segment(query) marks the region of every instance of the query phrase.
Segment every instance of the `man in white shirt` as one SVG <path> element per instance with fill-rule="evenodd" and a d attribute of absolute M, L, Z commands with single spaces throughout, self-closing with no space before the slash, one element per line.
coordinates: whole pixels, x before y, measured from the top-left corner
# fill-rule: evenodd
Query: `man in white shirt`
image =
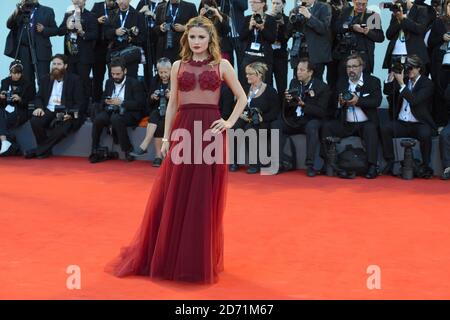
<path fill-rule="evenodd" d="M 67 72 L 67 57 L 61 54 L 56 54 L 51 61 L 51 73 L 43 77 L 40 82 L 39 91 L 36 96 L 35 103 L 36 108 L 33 112 L 33 116 L 30 120 L 31 126 L 37 142 L 37 148 L 25 152 L 25 158 L 45 158 L 51 155 L 51 150 L 53 146 L 59 142 L 72 131 L 78 129 L 82 123 L 85 105 L 82 84 L 78 76 Z M 46 131 L 50 129 L 49 133 Z"/>
<path fill-rule="evenodd" d="M 432 142 L 432 136 L 436 134 L 436 126 L 431 115 L 431 111 L 433 95 L 433 84 L 431 80 L 422 74 L 424 67 L 423 61 L 416 55 L 408 55 L 404 69 L 391 72 L 384 86 L 384 92 L 392 102 L 391 117 L 394 119 L 381 127 L 381 133 L 384 157 L 388 163 L 382 173 L 391 175 L 395 157 L 394 153 L 393 138 L 400 137 L 410 137 L 419 140 L 422 157 L 422 167 L 427 172 L 433 171 L 429 167 Z"/>

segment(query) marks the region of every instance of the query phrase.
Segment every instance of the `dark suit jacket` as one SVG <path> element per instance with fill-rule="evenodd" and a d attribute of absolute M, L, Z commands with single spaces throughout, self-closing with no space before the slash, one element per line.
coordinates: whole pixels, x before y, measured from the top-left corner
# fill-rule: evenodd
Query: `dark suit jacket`
<path fill-rule="evenodd" d="M 403 99 L 405 99 L 409 102 L 412 114 L 419 122 L 427 124 L 436 131 L 437 127 L 431 114 L 434 88 L 433 83 L 430 79 L 422 75 L 414 86 L 411 92 L 406 86 L 403 91 L 399 92 L 400 87 L 395 80 L 389 83 L 385 83 L 384 88 L 384 93 L 391 96 L 395 93 L 397 98 L 393 108 L 389 111 L 394 120 L 398 120 L 398 116 L 400 112 L 403 103 Z M 408 85 L 409 78 L 405 78 L 404 83 Z"/>
<path fill-rule="evenodd" d="M 300 121 L 305 123 L 313 119 L 321 119 L 325 118 L 328 114 L 328 104 L 331 92 L 327 84 L 326 84 L 321 80 L 317 78 L 313 78 L 311 86 L 310 91 L 307 95 L 306 93 L 304 100 L 305 104 L 302 108 L 304 113 L 304 115 Z M 286 113 L 286 117 L 295 117 L 295 112 L 297 104 L 295 101 L 290 101 L 292 102 L 288 103 L 289 109 Z M 297 88 L 301 85 L 299 81 L 295 78 L 290 81 L 289 90 Z"/>
<path fill-rule="evenodd" d="M 178 60 L 179 56 L 180 46 L 180 40 L 183 33 L 181 32 L 174 32 L 173 42 L 175 46 L 171 49 L 166 49 L 167 32 L 161 32 L 160 27 L 166 20 L 166 18 L 169 14 L 169 9 L 170 7 L 169 2 L 165 2 L 157 7 L 156 18 L 156 24 L 154 30 L 158 37 L 156 52 L 157 59 L 165 56 L 172 60 Z M 180 24 L 185 25 L 190 19 L 198 15 L 197 10 L 194 4 L 183 0 L 180 0 L 178 12 L 174 24 Z"/>
<path fill-rule="evenodd" d="M 52 54 L 52 46 L 49 37 L 58 35 L 58 28 L 55 21 L 55 15 L 53 9 L 42 5 L 39 5 L 36 11 L 33 19 L 34 27 L 31 33 L 32 38 L 35 44 L 37 59 L 43 61 L 50 61 Z M 22 14 L 16 15 L 12 14 L 7 21 L 7 28 L 11 30 L 8 35 L 5 50 L 5 55 L 14 58 L 19 42 L 19 38 L 22 27 Z M 38 33 L 35 28 L 38 23 L 42 24 L 45 28 L 42 33 Z M 26 37 L 25 33 L 22 37 Z"/>
<path fill-rule="evenodd" d="M 145 110 L 145 93 L 144 88 L 141 83 L 137 80 L 131 77 L 127 77 L 125 83 L 125 92 L 123 106 L 127 112 L 131 114 L 136 120 L 140 120 L 142 117 Z M 112 79 L 108 79 L 105 85 L 105 88 L 102 100 L 103 102 L 107 97 L 112 96 L 114 89 L 114 82 Z"/>
<path fill-rule="evenodd" d="M 266 63 L 271 64 L 273 61 L 273 52 L 272 45 L 276 38 L 276 22 L 275 18 L 271 16 L 266 14 L 265 16 L 264 29 L 258 33 L 258 37 L 257 41 L 261 44 L 261 48 L 260 52 L 264 52 L 264 59 Z M 254 31 L 249 29 L 250 22 L 252 15 L 245 16 L 244 24 L 240 32 L 240 40 L 244 43 L 243 51 L 255 51 L 250 49 L 251 43 L 254 42 L 255 37 L 254 35 Z"/>
<path fill-rule="evenodd" d="M 81 80 L 77 75 L 66 72 L 63 79 L 63 89 L 62 93 L 61 102 L 67 109 L 76 110 L 81 114 L 85 114 L 84 95 Z M 52 91 L 54 82 L 50 77 L 50 75 L 46 75 L 41 78 L 39 90 L 36 96 L 35 103 L 35 109 L 40 108 L 44 109 L 48 106 L 49 100 L 51 96 Z"/>
<path fill-rule="evenodd" d="M 93 64 L 95 60 L 95 53 L 94 48 L 95 42 L 98 37 L 98 33 L 97 22 L 95 17 L 92 13 L 85 9 L 81 15 L 81 23 L 84 33 L 85 31 L 84 37 L 78 36 L 77 42 L 79 46 L 79 54 L 76 56 L 71 56 L 68 52 L 65 39 L 64 40 L 65 47 L 64 52 L 69 58 L 69 62 L 73 63 L 76 62 L 80 62 L 84 64 Z M 66 36 L 68 33 L 66 22 L 71 13 L 66 13 L 66 14 L 59 28 L 59 36 Z"/>
<path fill-rule="evenodd" d="M 304 26 L 304 32 L 308 48 L 310 61 L 315 64 L 320 63 L 326 63 L 332 60 L 331 51 L 332 40 L 331 37 L 331 28 L 330 26 L 332 14 L 331 8 L 328 4 L 316 1 L 311 9 L 311 17 Z M 289 34 L 292 34 L 292 24 L 288 25 Z"/>
<path fill-rule="evenodd" d="M 386 33 L 387 40 L 390 40 L 388 46 L 383 64 L 383 68 L 388 69 L 391 67 L 391 59 L 394 48 L 400 32 L 402 30 L 404 31 L 407 51 L 408 54 L 417 54 L 422 60 L 425 65 L 430 61 L 426 47 L 424 42 L 424 38 L 427 26 L 426 25 L 428 18 L 425 8 L 415 5 L 413 5 L 408 13 L 407 18 L 403 19 L 400 24 L 393 15 Z"/>
<path fill-rule="evenodd" d="M 353 11 L 353 7 L 346 7 L 342 13 L 339 17 L 336 22 L 335 31 L 341 34 L 345 32 L 343 27 L 344 23 L 351 21 L 353 25 L 354 24 L 366 24 L 370 29 L 367 35 L 361 34 L 363 33 L 354 32 L 355 38 L 356 36 L 357 46 L 356 50 L 365 51 L 368 56 L 369 66 L 366 66 L 366 70 L 373 72 L 374 66 L 374 58 L 375 42 L 382 43 L 385 39 L 383 31 L 380 24 L 379 29 L 376 29 L 375 21 L 382 21 L 378 13 L 368 10 L 367 9 L 363 17 L 353 16 L 353 21 L 351 15 Z M 337 59 L 345 59 L 347 55 L 341 56 Z M 374 21 L 370 24 L 368 24 L 367 21 Z M 336 51 L 334 54 L 335 58 L 337 56 Z"/>
<path fill-rule="evenodd" d="M 124 26 L 125 28 L 129 29 L 135 25 L 139 30 L 138 36 L 132 38 L 131 44 L 138 46 L 143 47 L 145 43 L 145 31 L 144 20 L 143 15 L 138 13 L 134 8 L 130 6 L 129 9 L 129 13 Z M 129 44 L 125 42 L 119 42 L 115 33 L 116 29 L 121 28 L 121 21 L 119 17 L 120 13 L 120 9 L 115 16 L 111 16 L 111 23 L 105 24 L 105 38 L 113 43 L 112 44 L 110 50 L 113 51 L 121 50 L 127 47 Z"/>
<path fill-rule="evenodd" d="M 232 23 L 234 24 L 235 28 L 235 29 L 238 33 L 242 28 L 243 27 L 245 18 L 244 17 L 244 13 L 248 8 L 248 1 L 246 0 L 218 0 L 217 3 L 221 9 L 222 13 L 223 12 L 231 18 L 229 19 L 233 19 Z M 231 6 L 234 8 L 233 12 L 231 12 Z M 223 2 L 223 7 L 222 5 Z"/>
<path fill-rule="evenodd" d="M 104 50 L 107 46 L 109 42 L 105 37 L 105 31 L 107 27 L 107 26 L 111 21 L 111 19 L 108 20 L 103 24 L 98 23 L 97 19 L 105 15 L 105 2 L 103 1 L 101 2 L 96 2 L 90 11 L 93 15 L 96 20 L 96 24 L 98 29 L 98 37 L 96 43 L 95 42 L 96 52 L 100 47 Z M 108 14 L 108 17 L 111 18 L 115 17 L 117 10 L 113 11 L 111 10 L 107 10 Z"/>
<path fill-rule="evenodd" d="M 380 80 L 374 76 L 364 73 L 363 76 L 363 86 L 359 88 L 359 100 L 355 107 L 360 107 L 364 112 L 370 121 L 374 123 L 378 126 L 379 123 L 378 118 L 378 113 L 377 108 L 381 105 L 382 99 L 382 94 Z M 348 80 L 348 76 L 342 78 L 338 81 L 335 99 L 336 103 L 336 108 L 338 105 L 338 95 L 348 90 L 349 85 Z M 343 123 L 346 121 L 347 107 L 339 108 L 338 115 Z"/>
<path fill-rule="evenodd" d="M 16 93 L 21 97 L 22 101 L 18 104 L 15 105 L 17 114 L 19 118 L 17 123 L 22 123 L 26 121 L 28 112 L 28 104 L 34 100 L 36 94 L 34 85 L 29 82 L 23 78 L 17 83 Z M 11 87 L 12 83 L 11 77 L 7 77 L 1 81 L 1 87 L 0 91 L 9 91 Z M 5 100 L 0 100 L 0 108 L 5 108 L 7 105 Z"/>

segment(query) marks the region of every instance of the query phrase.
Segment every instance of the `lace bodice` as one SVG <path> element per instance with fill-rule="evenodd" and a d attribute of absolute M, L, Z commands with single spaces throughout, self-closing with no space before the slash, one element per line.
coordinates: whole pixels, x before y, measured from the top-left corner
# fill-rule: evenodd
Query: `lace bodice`
<path fill-rule="evenodd" d="M 221 64 L 211 64 L 209 60 L 196 62 L 192 60 L 186 63 L 181 62 L 177 77 L 178 81 L 178 102 L 180 105 L 187 104 L 212 104 L 216 105 L 219 103 L 221 82 L 219 66 Z"/>

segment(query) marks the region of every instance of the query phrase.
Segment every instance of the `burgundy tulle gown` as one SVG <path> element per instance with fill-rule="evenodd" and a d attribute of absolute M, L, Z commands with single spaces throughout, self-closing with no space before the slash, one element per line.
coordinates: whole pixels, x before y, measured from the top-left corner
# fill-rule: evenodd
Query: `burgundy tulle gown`
<path fill-rule="evenodd" d="M 194 163 L 194 157 L 199 157 L 199 151 L 191 153 L 192 164 L 178 164 L 172 160 L 170 155 L 179 142 L 171 140 L 170 149 L 159 170 L 151 192 L 140 228 L 129 246 L 123 249 L 120 255 L 106 267 L 106 271 L 120 277 L 131 275 L 142 275 L 154 278 L 205 283 L 213 283 L 217 281 L 219 272 L 223 270 L 223 226 L 222 221 L 226 195 L 227 174 L 226 155 L 226 132 L 220 135 L 224 142 L 218 152 L 212 154 L 222 159 L 211 164 L 204 163 L 200 154 L 201 164 Z M 194 137 L 194 121 L 201 121 L 203 132 L 207 131 L 214 120 L 220 119 L 219 104 L 221 82 L 219 68 L 219 64 L 211 64 L 209 60 L 181 63 L 177 77 L 178 85 L 178 108 L 172 130 L 185 129 Z M 201 143 L 201 152 L 210 142 L 206 141 Z"/>

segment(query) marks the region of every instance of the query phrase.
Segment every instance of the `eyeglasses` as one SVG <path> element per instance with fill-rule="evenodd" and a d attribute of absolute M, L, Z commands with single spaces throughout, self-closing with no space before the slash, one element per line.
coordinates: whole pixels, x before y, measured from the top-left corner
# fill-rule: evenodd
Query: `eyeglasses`
<path fill-rule="evenodd" d="M 349 69 L 356 69 L 360 67 L 362 65 L 360 64 L 358 65 L 347 65 L 346 68 Z"/>
<path fill-rule="evenodd" d="M 250 76 L 258 74 L 255 72 L 246 72 L 246 75 Z"/>

